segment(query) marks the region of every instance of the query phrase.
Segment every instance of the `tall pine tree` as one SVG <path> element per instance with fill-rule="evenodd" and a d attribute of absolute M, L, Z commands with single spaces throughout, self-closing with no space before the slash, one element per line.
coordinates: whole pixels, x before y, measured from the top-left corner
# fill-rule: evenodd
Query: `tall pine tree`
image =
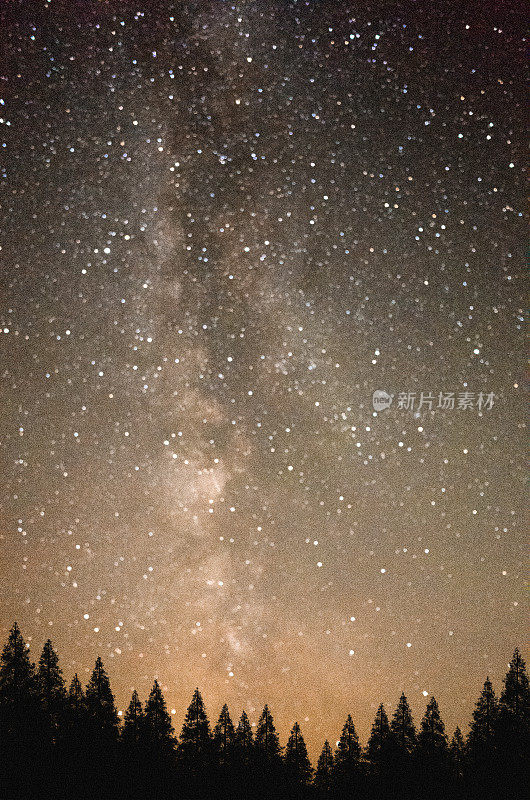
<path fill-rule="evenodd" d="M 34 697 L 36 688 L 35 673 L 35 665 L 30 661 L 29 650 L 23 638 L 16 621 L 9 633 L 8 640 L 3 649 L 0 661 L 0 706 L 5 710 L 9 709 L 14 710 L 18 707 L 25 706 L 29 698 Z"/>
<path fill-rule="evenodd" d="M 515 649 L 508 671 L 504 679 L 504 688 L 501 694 L 497 726 L 496 745 L 500 763 L 503 767 L 503 771 L 506 777 L 504 790 L 513 794 L 519 791 L 519 787 L 530 785 L 530 781 L 528 753 L 530 748 L 530 695 L 529 682 L 525 662 L 518 649 Z"/>
<path fill-rule="evenodd" d="M 281 756 L 282 750 L 271 713 L 267 705 L 265 705 L 258 721 L 254 742 L 253 762 L 255 785 L 255 794 L 260 797 L 274 797 L 277 795 L 272 791 L 284 783 L 283 765 Z"/>
<path fill-rule="evenodd" d="M 293 791 L 307 786 L 311 779 L 313 771 L 308 757 L 307 748 L 298 723 L 296 722 L 292 729 L 286 746 L 285 755 L 285 762 L 287 777 Z"/>
<path fill-rule="evenodd" d="M 498 704 L 489 676 L 485 682 L 480 696 L 477 701 L 473 711 L 473 716 L 467 741 L 468 752 L 473 761 L 479 762 L 492 757 L 498 714 Z"/>
<path fill-rule="evenodd" d="M 71 682 L 68 692 L 67 704 L 75 715 L 80 714 L 86 707 L 86 700 L 81 683 L 76 672 Z"/>
<path fill-rule="evenodd" d="M 99 733 L 104 738 L 116 738 L 118 733 L 118 717 L 113 694 L 111 690 L 109 678 L 104 668 L 102 660 L 98 657 L 85 693 L 87 709 L 90 720 Z"/>
<path fill-rule="evenodd" d="M 416 731 L 408 701 L 404 693 L 402 693 L 392 719 L 390 726 L 395 739 L 396 745 L 404 755 L 412 756 L 416 745 Z"/>
<path fill-rule="evenodd" d="M 196 688 L 186 714 L 181 733 L 177 753 L 181 781 L 186 785 L 190 796 L 203 795 L 207 796 L 213 789 L 214 774 L 213 769 L 213 745 L 208 717 L 200 691 Z"/>
<path fill-rule="evenodd" d="M 376 715 L 368 742 L 366 752 L 367 757 L 373 769 L 380 772 L 385 766 L 389 768 L 389 763 L 391 751 L 392 736 L 388 718 L 383 703 L 378 708 Z"/>
<path fill-rule="evenodd" d="M 30 660 L 29 650 L 16 623 L 11 629 L 0 659 L 0 785 L 4 788 L 10 787 L 11 791 L 18 786 L 23 795 L 31 792 L 31 776 L 34 771 L 36 781 L 41 764 L 36 762 L 36 754 L 42 753 L 39 733 L 40 723 L 34 664 Z M 33 768 L 28 770 L 29 763 Z"/>
<path fill-rule="evenodd" d="M 180 737 L 180 747 L 187 752 L 192 752 L 197 755 L 205 752 L 209 752 L 211 743 L 210 726 L 201 694 L 198 688 L 196 688 L 186 714 Z"/>
<path fill-rule="evenodd" d="M 245 711 L 243 710 L 236 729 L 235 740 L 237 748 L 243 752 L 248 753 L 251 751 L 254 743 L 252 728 L 248 717 Z"/>
<path fill-rule="evenodd" d="M 444 725 L 436 699 L 431 696 L 422 720 L 417 742 L 416 764 L 418 768 L 418 775 L 420 790 L 423 794 L 436 796 L 440 794 L 446 786 L 449 779 L 449 758 L 448 743 Z"/>
<path fill-rule="evenodd" d="M 361 749 L 352 717 L 348 715 L 340 736 L 333 762 L 332 784 L 336 793 L 346 795 L 360 789 L 362 774 L 361 761 Z"/>
<path fill-rule="evenodd" d="M 445 733 L 445 727 L 441 717 L 437 701 L 432 696 L 427 705 L 426 711 L 421 722 L 421 726 L 418 738 L 418 748 L 427 755 L 444 755 L 447 750 L 447 737 Z"/>
<path fill-rule="evenodd" d="M 44 645 L 38 664 L 37 679 L 37 689 L 42 706 L 46 715 L 47 721 L 51 728 L 56 728 L 64 711 L 66 700 L 66 691 L 64 679 L 58 661 L 58 657 L 49 638 Z"/>
<path fill-rule="evenodd" d="M 393 751 L 392 758 L 396 797 L 410 797 L 413 790 L 413 762 L 416 745 L 416 731 L 407 697 L 402 692 L 390 724 L 391 733 L 393 737 L 392 742 Z"/>
<path fill-rule="evenodd" d="M 128 745 L 138 745 L 143 737 L 145 729 L 144 720 L 144 714 L 141 701 L 136 690 L 134 690 L 129 704 L 124 717 L 124 722 L 121 734 L 122 741 Z"/>
<path fill-rule="evenodd" d="M 333 766 L 333 755 L 331 747 L 327 739 L 324 743 L 322 750 L 318 759 L 314 782 L 315 786 L 321 795 L 325 796 L 329 793 L 331 786 L 331 778 Z"/>
<path fill-rule="evenodd" d="M 449 746 L 449 751 L 452 769 L 455 780 L 458 784 L 462 780 L 464 773 L 466 757 L 466 745 L 460 728 L 458 725 L 455 730 Z"/>
<path fill-rule="evenodd" d="M 235 737 L 235 729 L 229 713 L 228 704 L 224 704 L 221 711 L 213 733 L 213 737 L 217 753 L 221 763 L 225 762 L 233 750 Z"/>
<path fill-rule="evenodd" d="M 158 750 L 169 754 L 173 753 L 175 744 L 174 731 L 172 724 L 160 686 L 157 680 L 155 680 L 147 701 L 145 705 L 145 709 L 143 719 L 147 736 L 150 742 L 154 744 Z"/>
<path fill-rule="evenodd" d="M 258 721 L 255 739 L 255 748 L 258 755 L 262 761 L 272 761 L 278 759 L 281 754 L 281 749 L 278 735 L 275 728 L 273 718 L 267 705 L 266 704 Z"/>
<path fill-rule="evenodd" d="M 516 647 L 509 668 L 504 680 L 504 688 L 500 700 L 501 708 L 512 714 L 527 725 L 530 708 L 530 692 L 528 674 L 527 676 L 525 661 Z"/>

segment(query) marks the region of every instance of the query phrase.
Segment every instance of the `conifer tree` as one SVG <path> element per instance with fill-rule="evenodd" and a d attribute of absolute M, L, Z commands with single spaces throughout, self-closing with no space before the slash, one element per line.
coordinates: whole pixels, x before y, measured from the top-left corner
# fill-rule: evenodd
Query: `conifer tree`
<path fill-rule="evenodd" d="M 288 779 L 292 785 L 302 787 L 307 786 L 311 779 L 313 771 L 309 759 L 306 745 L 301 732 L 299 724 L 296 722 L 292 729 L 286 746 L 285 757 L 285 763 Z"/>
<path fill-rule="evenodd" d="M 112 693 L 108 676 L 104 668 L 102 660 L 98 656 L 91 677 L 86 689 L 86 703 L 90 720 L 103 735 L 111 737 L 116 737 L 118 732 L 118 718 L 113 694 Z"/>
<path fill-rule="evenodd" d="M 416 762 L 421 792 L 426 795 L 439 793 L 447 782 L 449 778 L 449 751 L 445 728 L 436 699 L 431 696 L 422 720 L 417 742 Z"/>
<path fill-rule="evenodd" d="M 254 750 L 254 741 L 252 728 L 248 717 L 245 711 L 243 710 L 235 732 L 234 743 L 234 756 L 240 770 L 248 771 L 253 764 Z"/>
<path fill-rule="evenodd" d="M 421 722 L 421 728 L 418 737 L 418 747 L 428 753 L 445 752 L 447 748 L 447 737 L 445 733 L 445 727 L 440 714 L 438 704 L 435 698 L 432 696 L 427 705 L 426 711 Z"/>
<path fill-rule="evenodd" d="M 516 647 L 504 681 L 504 688 L 500 698 L 495 742 L 500 765 L 502 765 L 504 777 L 503 790 L 512 795 L 520 791 L 520 787 L 527 786 L 530 782 L 528 755 L 530 747 L 530 696 L 529 683 L 524 660 Z"/>
<path fill-rule="evenodd" d="M 63 783 L 62 792 L 58 791 L 59 796 L 66 796 L 75 792 L 66 786 L 75 786 L 77 792 L 80 785 L 86 785 L 89 773 L 94 766 L 91 762 L 91 739 L 94 733 L 89 721 L 83 688 L 77 674 L 74 674 L 65 699 L 63 712 L 57 730 L 57 750 L 59 763 L 58 776 Z"/>
<path fill-rule="evenodd" d="M 180 746 L 182 750 L 193 751 L 197 754 L 209 751 L 211 741 L 210 730 L 210 726 L 201 694 L 198 688 L 196 688 L 193 695 L 192 700 L 188 707 L 180 738 Z"/>
<path fill-rule="evenodd" d="M 413 772 L 413 758 L 416 747 L 416 731 L 408 701 L 404 693 L 402 692 L 390 724 L 390 728 L 392 735 L 392 759 L 396 796 L 409 798 L 413 792 L 414 777 Z"/>
<path fill-rule="evenodd" d="M 325 795 L 329 792 L 331 785 L 331 777 L 333 766 L 333 755 L 331 747 L 327 739 L 324 743 L 321 753 L 318 759 L 314 782 L 316 787 L 320 793 Z"/>
<path fill-rule="evenodd" d="M 91 733 L 88 729 L 88 712 L 85 695 L 80 681 L 76 672 L 72 680 L 68 692 L 65 705 L 64 722 L 59 732 L 59 736 L 63 748 L 69 755 L 72 759 L 83 750 L 85 741 L 90 737 Z"/>
<path fill-rule="evenodd" d="M 181 733 L 177 753 L 180 777 L 190 797 L 211 796 L 213 789 L 213 782 L 215 778 L 213 772 L 213 743 L 210 732 L 210 726 L 201 694 L 198 688 L 196 688 L 186 714 Z"/>
<path fill-rule="evenodd" d="M 3 649 L 0 661 L 0 703 L 5 708 L 13 709 L 27 702 L 34 695 L 36 687 L 35 678 L 35 666 L 30 660 L 29 651 L 16 622 L 9 632 L 8 640 Z"/>
<path fill-rule="evenodd" d="M 463 775 L 466 753 L 466 748 L 463 736 L 459 726 L 457 726 L 455 730 L 449 746 L 451 760 L 455 773 L 459 776 Z"/>
<path fill-rule="evenodd" d="M 267 705 L 266 704 L 258 721 L 255 739 L 255 750 L 262 760 L 271 761 L 280 757 L 281 751 L 278 735 L 275 728 L 273 718 Z"/>
<path fill-rule="evenodd" d="M 522 721 L 528 724 L 528 716 L 530 709 L 530 692 L 528 674 L 527 676 L 525 662 L 517 648 L 516 648 L 509 666 L 509 669 L 504 679 L 504 688 L 500 700 L 501 708 L 509 712 Z"/>
<path fill-rule="evenodd" d="M 81 683 L 78 678 L 78 674 L 76 672 L 71 682 L 68 692 L 67 704 L 74 713 L 81 713 L 86 704 L 86 701 Z"/>
<path fill-rule="evenodd" d="M 460 728 L 457 726 L 452 737 L 449 747 L 449 759 L 450 767 L 448 771 L 451 783 L 445 789 L 445 793 L 450 796 L 456 798 L 463 798 L 464 794 L 465 781 L 467 780 L 467 757 L 465 741 Z"/>
<path fill-rule="evenodd" d="M 18 789 L 22 796 L 31 794 L 32 773 L 37 783 L 42 759 L 35 757 L 41 755 L 41 744 L 38 730 L 40 726 L 36 689 L 35 668 L 30 659 L 29 651 L 16 622 L 11 629 L 0 659 L 0 789 L 7 789 L 6 783 L 14 777 L 20 785 L 9 787 L 13 790 Z M 27 768 L 31 762 L 31 769 Z"/>
<path fill-rule="evenodd" d="M 366 753 L 372 767 L 380 770 L 385 762 L 388 766 L 392 737 L 388 717 L 382 703 L 378 709 L 375 717 L 367 747 Z"/>
<path fill-rule="evenodd" d="M 226 760 L 229 754 L 233 749 L 236 732 L 230 716 L 227 704 L 224 704 L 221 711 L 213 733 L 213 737 L 219 757 L 222 762 Z"/>
<path fill-rule="evenodd" d="M 471 723 L 467 743 L 470 756 L 474 760 L 481 760 L 485 757 L 491 757 L 498 714 L 498 705 L 492 685 L 488 677 L 485 682 L 480 696 L 476 703 L 473 713 L 473 719 Z"/>
<path fill-rule="evenodd" d="M 143 720 L 148 738 L 151 743 L 155 743 L 158 748 L 167 752 L 172 752 L 175 744 L 174 731 L 172 724 L 160 686 L 156 679 L 145 706 Z"/>
<path fill-rule="evenodd" d="M 144 731 L 144 714 L 141 701 L 135 689 L 132 694 L 130 702 L 125 714 L 123 727 L 121 735 L 122 741 L 127 744 L 138 745 L 143 737 Z"/>
<path fill-rule="evenodd" d="M 39 661 L 37 675 L 37 687 L 39 698 L 50 723 L 54 726 L 58 724 L 58 717 L 63 712 L 66 700 L 66 691 L 64 679 L 58 661 L 58 657 L 53 647 L 51 640 L 49 638 L 44 645 Z"/>
<path fill-rule="evenodd" d="M 242 787 L 247 787 L 249 796 L 253 796 L 260 793 L 255 791 L 255 770 L 256 764 L 253 733 L 249 719 L 245 711 L 243 710 L 235 732 L 233 747 L 232 778 L 234 789 L 234 799 L 240 797 Z"/>
<path fill-rule="evenodd" d="M 361 778 L 361 748 L 351 715 L 349 715 L 343 727 L 333 762 L 332 782 L 333 788 L 339 796 L 348 794 L 359 789 Z"/>
<path fill-rule="evenodd" d="M 416 731 L 408 701 L 404 693 L 402 693 L 392 719 L 390 726 L 391 730 L 394 735 L 396 745 L 402 752 L 410 756 L 414 751 L 416 744 Z"/>
<path fill-rule="evenodd" d="M 334 760 L 335 765 L 338 767 L 351 765 L 356 767 L 359 763 L 361 754 L 361 750 L 353 721 L 349 714 L 342 730 Z"/>
<path fill-rule="evenodd" d="M 235 739 L 238 749 L 249 752 L 254 744 L 252 728 L 246 712 L 243 710 L 236 730 Z"/>

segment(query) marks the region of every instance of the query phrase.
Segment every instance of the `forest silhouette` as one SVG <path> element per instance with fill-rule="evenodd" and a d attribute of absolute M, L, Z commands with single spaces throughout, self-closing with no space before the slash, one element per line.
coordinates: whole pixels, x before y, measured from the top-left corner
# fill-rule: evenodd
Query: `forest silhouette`
<path fill-rule="evenodd" d="M 458 727 L 449 741 L 436 699 L 431 696 L 418 729 L 415 725 L 407 699 L 403 692 L 391 717 L 380 704 L 366 746 L 361 746 L 352 717 L 348 715 L 334 748 L 326 740 L 314 769 L 311 765 L 300 726 L 295 721 L 285 747 L 281 746 L 270 709 L 266 704 L 254 731 L 244 710 L 237 722 L 233 721 L 226 703 L 212 729 L 199 688 L 193 693 L 180 734 L 176 735 L 160 685 L 156 680 L 144 704 L 135 690 L 121 721 L 101 657 L 97 658 L 88 684 L 83 687 L 76 673 L 67 688 L 52 641 L 46 641 L 37 665 L 32 664 L 29 649 L 16 623 L 11 629 L 0 660 L 0 791 L 2 800 L 25 798 L 71 798 L 191 800 L 311 800 L 427 800 L 480 800 L 525 797 L 528 785 L 529 683 L 524 660 L 516 648 L 498 698 L 488 677 L 475 705 L 466 738 Z"/>

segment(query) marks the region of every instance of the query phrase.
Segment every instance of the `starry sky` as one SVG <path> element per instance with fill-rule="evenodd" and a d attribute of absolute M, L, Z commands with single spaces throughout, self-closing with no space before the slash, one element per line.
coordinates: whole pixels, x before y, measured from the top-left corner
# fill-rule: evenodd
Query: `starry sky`
<path fill-rule="evenodd" d="M 268 701 L 283 741 L 297 719 L 314 758 L 325 737 L 335 741 L 350 711 L 364 742 L 380 701 L 392 712 L 403 689 L 419 722 L 429 695 L 434 692 L 449 730 L 466 723 L 487 672 L 498 689 L 515 645 L 524 645 L 523 553 L 524 549 L 523 248 L 524 41 L 522 7 L 509 2 L 363 3 L 281 0 L 193 2 L 15 2 L 2 4 L 5 53 L 0 78 L 2 200 L 1 405 L 0 630 L 3 639 L 16 618 L 37 659 L 45 638 L 52 637 L 68 682 L 76 670 L 85 683 L 98 653 L 103 659 L 121 710 L 136 687 L 143 698 L 158 677 L 179 730 L 194 686 L 201 687 L 211 720 L 226 700 L 236 719 L 244 707 L 254 723 Z M 380 388 L 394 397 L 390 407 L 374 412 L 371 395 Z"/>

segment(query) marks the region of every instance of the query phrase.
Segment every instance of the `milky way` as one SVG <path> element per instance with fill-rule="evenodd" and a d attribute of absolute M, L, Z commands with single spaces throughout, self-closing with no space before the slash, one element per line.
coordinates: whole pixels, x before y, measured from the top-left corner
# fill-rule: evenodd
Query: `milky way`
<path fill-rule="evenodd" d="M 267 701 L 283 738 L 297 719 L 314 753 L 325 737 L 334 740 L 350 711 L 364 741 L 381 700 L 392 710 L 404 689 L 419 719 L 428 694 L 435 693 L 449 730 L 466 721 L 487 672 L 498 687 L 514 647 L 524 642 L 522 390 L 524 51 L 522 16 L 512 4 L 470 3 L 459 17 L 451 3 L 362 5 L 362 10 L 327 2 L 73 3 L 6 3 L 2 10 L 7 55 L 0 82 L 2 129 L 2 455 L 4 467 L 0 537 L 3 639 L 16 618 L 36 657 L 50 635 L 68 680 L 76 670 L 86 681 L 98 653 L 103 657 L 121 710 L 135 687 L 143 697 L 158 676 L 178 728 L 195 685 L 202 689 L 211 719 L 226 700 L 234 717 L 245 708 L 254 722 Z M 393 397 L 390 407 L 374 413 L 372 394 L 380 388 Z M 442 408 L 439 395 L 454 392 L 455 408 Z"/>

